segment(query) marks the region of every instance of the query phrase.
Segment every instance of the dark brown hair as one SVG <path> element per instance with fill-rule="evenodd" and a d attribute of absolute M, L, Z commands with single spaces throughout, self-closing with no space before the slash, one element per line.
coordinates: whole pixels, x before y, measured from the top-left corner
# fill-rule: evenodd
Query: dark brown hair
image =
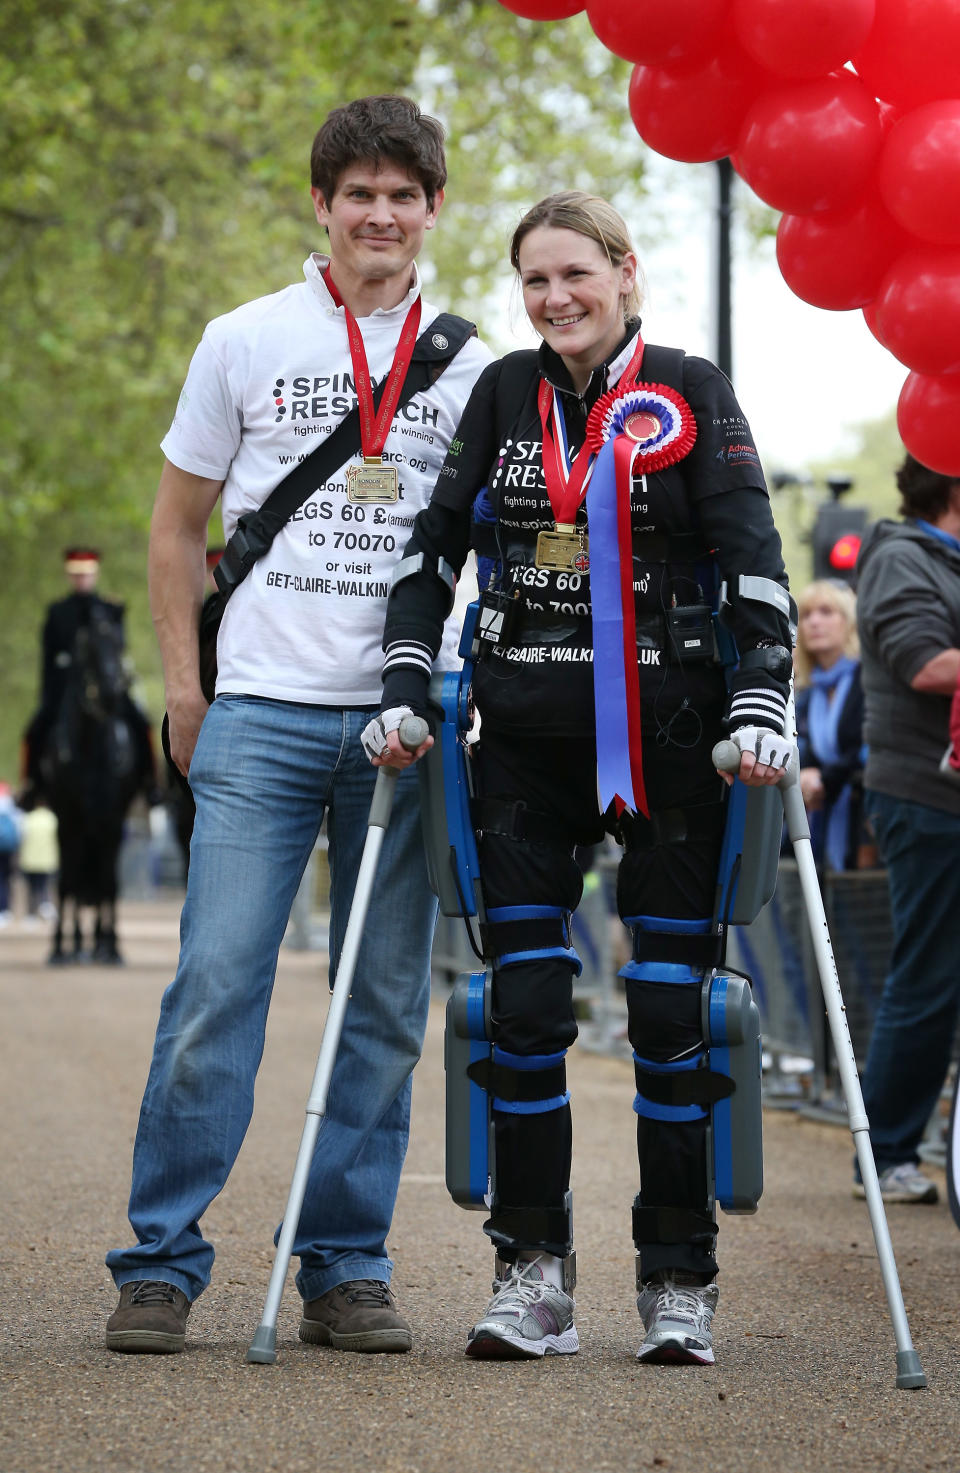
<path fill-rule="evenodd" d="M 395 95 L 381 95 L 357 99 L 330 113 L 315 136 L 311 153 L 311 185 L 321 191 L 325 203 L 329 206 L 343 172 L 351 165 L 362 161 L 380 169 L 387 161 L 401 167 L 422 184 L 429 206 L 433 206 L 437 192 L 443 189 L 447 177 L 443 144 L 444 130 L 437 120 L 423 113 L 411 99 Z"/>
<path fill-rule="evenodd" d="M 933 521 L 947 510 L 952 487 L 960 482 L 960 478 L 948 476 L 929 469 L 908 453 L 896 474 L 896 481 L 901 497 L 899 511 L 902 516 Z"/>

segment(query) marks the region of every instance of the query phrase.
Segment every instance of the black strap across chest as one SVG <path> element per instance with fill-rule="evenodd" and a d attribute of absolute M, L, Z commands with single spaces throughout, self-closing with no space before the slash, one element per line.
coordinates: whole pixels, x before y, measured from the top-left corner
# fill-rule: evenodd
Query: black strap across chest
<path fill-rule="evenodd" d="M 361 448 L 359 407 L 355 406 L 329 435 L 273 489 L 259 508 L 240 517 L 213 575 L 225 601 L 269 549 L 275 537 L 297 509 Z M 445 312 L 434 319 L 417 339 L 396 409 L 402 409 L 413 397 L 433 384 L 469 338 L 477 333 L 474 323 Z M 374 389 L 374 409 L 380 406 L 386 379 Z"/>

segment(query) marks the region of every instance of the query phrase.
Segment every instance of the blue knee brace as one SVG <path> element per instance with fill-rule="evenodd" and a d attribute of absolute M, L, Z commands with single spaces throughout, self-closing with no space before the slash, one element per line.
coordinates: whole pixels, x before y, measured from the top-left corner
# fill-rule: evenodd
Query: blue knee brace
<path fill-rule="evenodd" d="M 762 1191 L 761 1058 L 759 1015 L 748 979 L 726 974 L 705 963 L 704 945 L 713 929 L 711 920 L 684 921 L 635 915 L 624 919 L 633 928 L 635 958 L 622 969 L 620 975 L 640 985 L 636 994 L 642 1016 L 644 1003 L 648 1004 L 651 1026 L 663 1026 L 663 1011 L 655 1006 L 660 988 L 682 988 L 687 998 L 696 990 L 695 1010 L 701 1028 L 698 1042 L 668 1061 L 654 1060 L 633 1052 L 637 1090 L 634 1105 L 636 1113 L 649 1120 L 675 1124 L 707 1121 L 707 1199 L 730 1213 L 755 1212 Z M 686 947 L 697 956 L 695 963 L 667 959 Z M 652 953 L 662 960 L 638 960 Z M 678 1011 L 684 1011 L 678 990 Z M 688 1006 L 688 1021 L 695 1011 Z"/>
<path fill-rule="evenodd" d="M 562 1108 L 569 1103 L 565 1072 L 566 1050 L 537 1055 L 518 1055 L 491 1043 L 491 974 L 489 970 L 460 974 L 447 1003 L 445 1037 L 446 1100 L 446 1183 L 452 1199 L 465 1208 L 482 1209 L 491 1205 L 496 1185 L 493 1109 L 513 1114 L 539 1114 Z M 558 906 L 495 907 L 487 911 L 487 935 L 498 969 L 545 957 L 564 961 L 578 976 L 582 962 L 569 942 L 569 914 Z"/>

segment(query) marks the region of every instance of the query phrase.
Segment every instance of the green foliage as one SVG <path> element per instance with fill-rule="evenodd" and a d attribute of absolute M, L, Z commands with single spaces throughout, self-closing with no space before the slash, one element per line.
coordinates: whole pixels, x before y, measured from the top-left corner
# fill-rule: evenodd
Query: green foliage
<path fill-rule="evenodd" d="M 39 631 L 46 602 L 64 593 L 59 554 L 71 542 L 93 542 L 104 552 L 101 591 L 128 603 L 128 641 L 154 719 L 162 712 L 161 678 L 146 605 L 145 541 L 165 431 L 193 348 L 207 319 L 298 278 L 303 257 L 321 244 L 307 191 L 310 143 L 326 112 L 351 96 L 395 91 L 414 95 L 448 127 L 450 184 L 424 273 L 437 299 L 476 318 L 493 282 L 505 274 L 506 240 L 523 207 L 553 188 L 586 185 L 612 197 L 626 184 L 637 198 L 643 150 L 626 114 L 627 67 L 594 42 L 584 16 L 550 26 L 519 20 L 492 0 L 360 0 L 334 7 L 309 0 L 100 0 L 7 0 L 0 14 L 0 129 L 6 165 L 0 187 L 0 307 L 7 330 L 0 352 L 0 543 L 5 551 L 0 600 L 0 650 L 6 696 L 0 712 L 0 776 L 15 776 L 15 747 L 36 699 Z"/>

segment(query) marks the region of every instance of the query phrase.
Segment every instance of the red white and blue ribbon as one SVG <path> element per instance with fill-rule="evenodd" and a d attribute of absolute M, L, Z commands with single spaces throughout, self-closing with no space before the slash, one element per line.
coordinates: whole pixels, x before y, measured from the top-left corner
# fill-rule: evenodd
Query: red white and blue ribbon
<path fill-rule="evenodd" d="M 645 474 L 675 463 L 688 453 L 697 437 L 693 412 L 680 395 L 663 385 L 628 384 L 602 395 L 588 417 L 586 447 L 597 454 L 586 496 L 590 542 L 594 651 L 594 687 L 600 811 L 614 803 L 618 816 L 626 807 L 649 816 L 643 772 L 639 676 L 637 656 L 631 513 L 632 478 L 636 468 Z"/>

